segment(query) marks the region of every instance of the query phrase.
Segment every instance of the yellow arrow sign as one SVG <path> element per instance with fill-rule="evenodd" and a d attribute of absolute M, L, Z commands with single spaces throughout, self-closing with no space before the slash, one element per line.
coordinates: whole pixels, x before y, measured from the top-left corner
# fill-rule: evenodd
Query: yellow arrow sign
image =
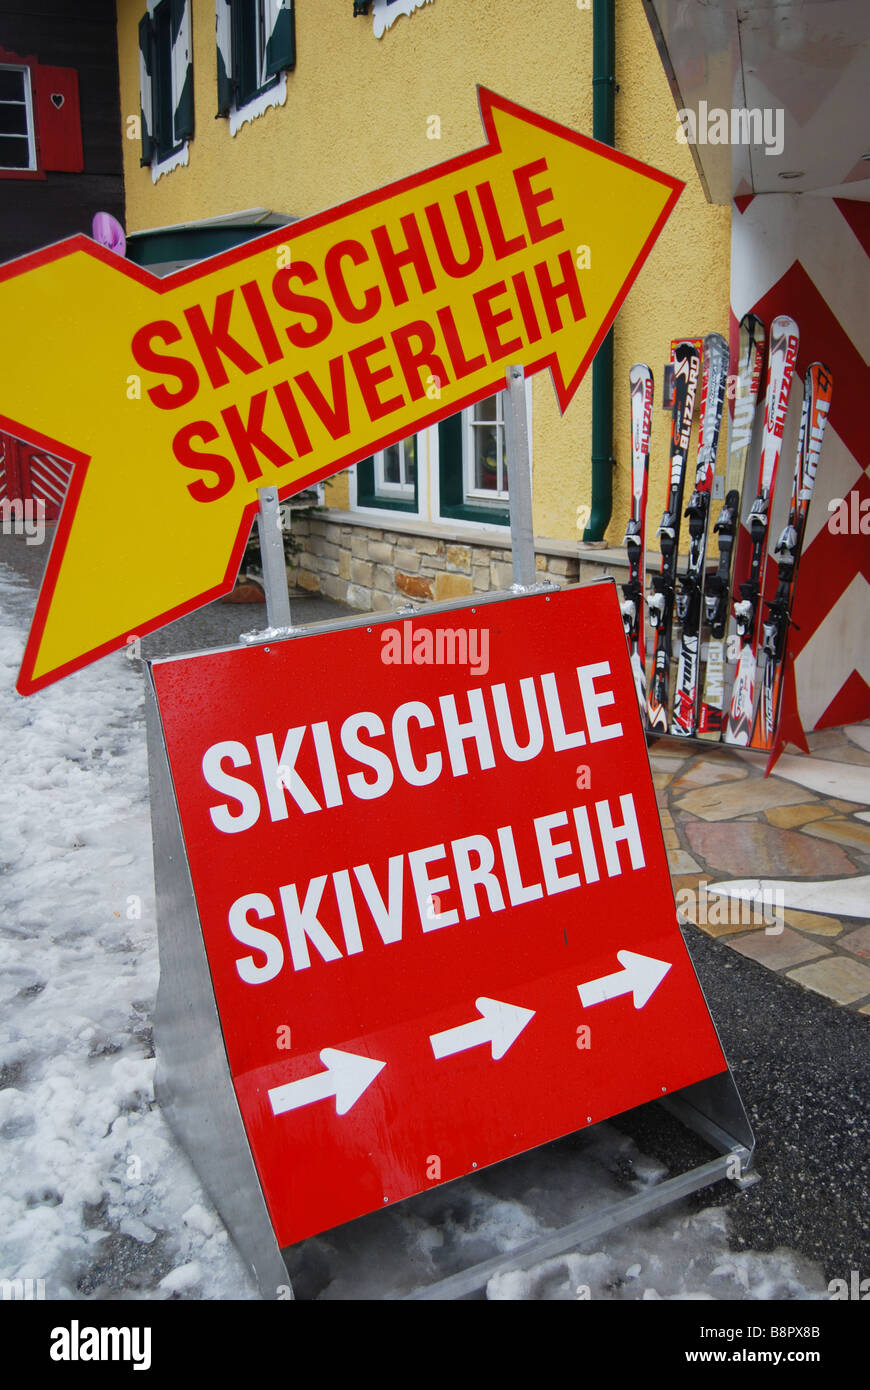
<path fill-rule="evenodd" d="M 0 318 L 7 327 L 0 349 L 0 427 L 69 459 L 74 467 L 19 676 L 18 690 L 25 695 L 232 589 L 261 486 L 276 485 L 282 498 L 500 389 L 507 363 L 522 363 L 527 375 L 548 366 L 564 410 L 682 189 L 682 183 L 481 88 L 486 146 L 159 280 L 80 235 L 0 268 Z"/>

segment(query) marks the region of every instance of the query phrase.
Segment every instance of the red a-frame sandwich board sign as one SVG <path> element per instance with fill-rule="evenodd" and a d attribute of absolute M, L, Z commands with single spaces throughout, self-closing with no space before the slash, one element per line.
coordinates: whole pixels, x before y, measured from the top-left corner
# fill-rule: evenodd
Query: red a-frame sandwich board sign
<path fill-rule="evenodd" d="M 752 1137 L 676 920 L 670 878 L 614 585 L 607 581 L 560 591 L 536 592 L 310 629 L 304 635 L 151 663 L 150 753 L 161 944 L 161 992 L 156 1020 L 161 1098 L 267 1295 L 286 1277 L 278 1249 L 659 1097 L 690 1091 L 711 1132 L 748 1158 Z M 704 1103 L 704 1086 L 733 1091 L 727 1110 Z"/>

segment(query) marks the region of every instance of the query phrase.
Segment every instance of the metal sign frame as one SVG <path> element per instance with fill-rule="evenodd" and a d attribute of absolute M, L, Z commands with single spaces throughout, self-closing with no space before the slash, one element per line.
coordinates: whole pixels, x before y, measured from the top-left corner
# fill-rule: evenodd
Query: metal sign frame
<path fill-rule="evenodd" d="M 233 1086 L 184 843 L 150 662 L 146 664 L 146 704 L 160 964 L 160 981 L 154 1022 L 158 1060 L 155 1093 L 170 1125 L 190 1157 L 265 1298 L 292 1297 L 292 1282 L 270 1221 Z M 755 1141 L 730 1069 L 675 1093 L 662 1103 L 718 1153 L 717 1157 L 656 1185 L 650 1192 L 624 1198 L 519 1249 L 488 1259 L 417 1292 L 413 1298 L 444 1299 L 460 1297 L 484 1287 L 489 1278 L 503 1270 L 524 1268 L 565 1251 L 726 1177 L 746 1183 Z M 248 634 L 246 642 L 295 640 L 306 635 L 395 622 L 395 612 L 361 615 L 304 628 Z M 426 606 L 426 614 L 473 608 L 550 589 L 553 585 L 515 585 L 512 591 Z M 609 578 L 594 582 L 614 585 Z"/>

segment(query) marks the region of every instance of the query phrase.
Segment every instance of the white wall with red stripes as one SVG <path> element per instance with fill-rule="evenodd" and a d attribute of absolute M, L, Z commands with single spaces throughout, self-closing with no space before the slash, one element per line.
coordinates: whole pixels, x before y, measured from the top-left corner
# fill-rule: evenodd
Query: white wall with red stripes
<path fill-rule="evenodd" d="M 790 709 L 784 709 L 782 730 L 786 737 L 796 734 L 794 700 L 805 731 L 870 719 L 870 321 L 870 202 L 811 195 L 770 195 L 736 197 L 732 219 L 731 307 L 733 332 L 745 312 L 754 311 L 768 327 L 777 315 L 787 314 L 797 322 L 801 340 L 769 534 L 771 553 L 785 523 L 794 468 L 804 372 L 811 361 L 823 361 L 833 374 L 833 397 L 800 564 L 789 641 L 795 676 Z M 748 459 L 744 517 L 755 494 L 757 452 Z M 776 585 L 777 564 L 769 557 L 765 575 L 764 596 L 770 598 Z M 830 506 L 844 498 L 847 510 L 836 517 Z M 859 523 L 841 531 L 844 515 Z"/>

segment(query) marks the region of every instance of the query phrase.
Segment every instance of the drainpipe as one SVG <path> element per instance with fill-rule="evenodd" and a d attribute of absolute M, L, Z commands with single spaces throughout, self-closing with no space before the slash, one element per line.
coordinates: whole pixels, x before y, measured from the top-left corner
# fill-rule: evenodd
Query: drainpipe
<path fill-rule="evenodd" d="M 612 472 L 616 462 L 613 455 L 613 331 L 611 327 L 592 362 L 592 497 L 590 518 L 583 535 L 584 542 L 602 542 L 612 511 Z M 614 0 L 593 0 L 593 139 L 614 146 L 615 43 Z"/>

